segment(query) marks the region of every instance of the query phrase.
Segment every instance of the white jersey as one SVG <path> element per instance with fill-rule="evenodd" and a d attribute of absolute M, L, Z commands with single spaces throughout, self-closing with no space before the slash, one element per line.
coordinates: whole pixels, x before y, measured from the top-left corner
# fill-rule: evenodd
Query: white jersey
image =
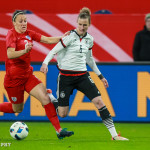
<path fill-rule="evenodd" d="M 74 31 L 75 30 L 71 31 L 70 35 L 67 36 L 61 39 L 61 42 L 64 48 L 65 48 L 64 50 L 57 53 L 57 60 L 59 68 L 63 70 L 81 71 L 85 71 L 87 70 L 86 65 L 86 56 L 89 50 L 91 50 L 91 49 L 93 45 L 93 37 L 87 33 L 84 37 L 80 37 L 77 33 L 78 32 Z"/>
<path fill-rule="evenodd" d="M 75 30 L 72 30 L 70 34 L 70 35 L 63 37 L 59 43 L 52 49 L 45 59 L 43 63 L 48 64 L 49 61 L 53 58 L 56 53 L 57 55 L 57 60 L 59 69 L 63 70 L 74 71 L 87 71 L 86 62 L 90 66 L 97 75 L 99 75 L 101 74 L 98 68 L 97 67 L 92 55 L 93 39 L 93 38 L 90 34 L 86 33 L 84 37 L 79 36 Z"/>

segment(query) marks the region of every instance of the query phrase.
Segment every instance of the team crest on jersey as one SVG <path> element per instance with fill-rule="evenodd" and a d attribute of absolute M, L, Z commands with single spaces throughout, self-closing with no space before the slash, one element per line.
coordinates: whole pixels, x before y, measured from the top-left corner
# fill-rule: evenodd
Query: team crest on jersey
<path fill-rule="evenodd" d="M 74 39 L 73 42 L 76 42 L 77 40 L 78 39 Z"/>
<path fill-rule="evenodd" d="M 31 40 L 31 37 L 28 35 L 25 37 L 29 40 Z"/>
<path fill-rule="evenodd" d="M 66 97 L 65 96 L 65 95 L 64 91 L 61 91 L 60 96 L 62 98 Z"/>
<path fill-rule="evenodd" d="M 12 101 L 16 102 L 17 101 L 17 97 L 11 97 Z"/>
<path fill-rule="evenodd" d="M 88 40 L 85 40 L 85 43 L 88 44 Z"/>

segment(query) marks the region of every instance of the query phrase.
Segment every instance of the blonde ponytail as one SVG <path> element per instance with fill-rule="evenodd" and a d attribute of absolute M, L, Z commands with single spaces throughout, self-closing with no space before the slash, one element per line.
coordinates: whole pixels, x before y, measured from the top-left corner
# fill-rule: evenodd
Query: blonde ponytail
<path fill-rule="evenodd" d="M 91 13 L 91 12 L 89 8 L 85 7 L 83 7 L 80 11 L 79 16 L 78 14 L 78 19 L 81 18 L 79 19 L 84 19 L 88 18 L 89 22 L 90 25 L 91 23 L 91 15 L 90 17 Z"/>
<path fill-rule="evenodd" d="M 85 7 L 84 7 L 80 10 L 80 14 L 83 13 L 84 13 L 90 16 L 91 14 L 91 12 L 89 8 Z"/>

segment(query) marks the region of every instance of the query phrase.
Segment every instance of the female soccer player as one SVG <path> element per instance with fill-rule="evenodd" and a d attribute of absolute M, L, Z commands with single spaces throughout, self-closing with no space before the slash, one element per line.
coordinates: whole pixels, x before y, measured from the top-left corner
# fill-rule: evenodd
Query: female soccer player
<path fill-rule="evenodd" d="M 38 99 L 44 107 L 46 114 L 49 120 L 50 120 L 56 131 L 58 138 L 62 138 L 68 136 L 70 136 L 74 133 L 71 131 L 66 131 L 66 129 L 61 129 L 60 125 L 55 109 L 54 105 L 52 104 L 50 99 L 46 91 L 46 89 L 41 81 L 33 75 L 33 69 L 30 65 L 30 53 L 32 49 L 33 45 L 33 41 L 35 41 L 50 44 L 57 43 L 60 39 L 62 37 L 47 37 L 35 32 L 36 31 L 28 30 L 27 27 L 27 19 L 24 11 L 20 10 L 16 10 L 18 11 L 15 11 L 12 17 L 13 26 L 15 26 L 10 30 L 9 30 L 7 35 L 6 37 L 7 57 L 8 57 L 6 61 L 6 73 L 4 81 L 4 86 L 8 94 L 8 95 L 10 102 L 5 102 L 0 104 L 0 112 L 11 113 L 18 113 L 22 112 L 24 105 L 24 91 L 26 91 L 31 95 Z"/>
<path fill-rule="evenodd" d="M 90 10 L 87 8 L 83 8 L 80 12 L 78 17 L 77 20 L 78 25 L 76 29 L 71 31 L 70 35 L 69 35 L 65 37 L 61 38 L 61 40 L 49 53 L 45 59 L 42 65 L 41 70 L 43 73 L 47 73 L 48 69 L 47 66 L 50 60 L 53 58 L 56 53 L 57 55 L 58 68 L 60 72 L 58 78 L 57 97 L 58 95 L 58 110 L 59 116 L 63 117 L 67 116 L 69 108 L 69 98 L 73 90 L 76 89 L 84 93 L 94 104 L 99 111 L 101 117 L 103 122 L 108 129 L 114 141 L 115 140 L 129 140 L 125 138 L 118 135 L 115 128 L 112 118 L 101 97 L 101 95 L 93 81 L 92 81 L 90 76 L 88 72 L 87 73 L 86 63 L 91 67 L 96 74 L 97 74 L 104 84 L 106 88 L 108 87 L 108 83 L 107 81 L 103 76 L 97 67 L 92 55 L 93 39 L 91 35 L 87 33 L 88 27 L 89 27 L 91 23 Z"/>

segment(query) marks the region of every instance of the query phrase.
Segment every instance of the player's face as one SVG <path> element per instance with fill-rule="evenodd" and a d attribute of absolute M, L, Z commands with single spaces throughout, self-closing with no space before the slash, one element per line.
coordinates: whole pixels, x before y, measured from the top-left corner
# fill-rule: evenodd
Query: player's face
<path fill-rule="evenodd" d="M 146 26 L 147 30 L 149 30 L 150 32 L 150 19 L 149 17 L 146 21 Z"/>
<path fill-rule="evenodd" d="M 19 14 L 21 15 L 18 15 L 13 23 L 16 31 L 19 33 L 24 33 L 27 29 L 27 19 L 25 15 Z"/>
<path fill-rule="evenodd" d="M 77 33 L 82 36 L 84 36 L 87 31 L 89 26 L 90 26 L 88 18 L 84 19 L 78 18 L 77 24 L 78 23 L 77 29 Z"/>

